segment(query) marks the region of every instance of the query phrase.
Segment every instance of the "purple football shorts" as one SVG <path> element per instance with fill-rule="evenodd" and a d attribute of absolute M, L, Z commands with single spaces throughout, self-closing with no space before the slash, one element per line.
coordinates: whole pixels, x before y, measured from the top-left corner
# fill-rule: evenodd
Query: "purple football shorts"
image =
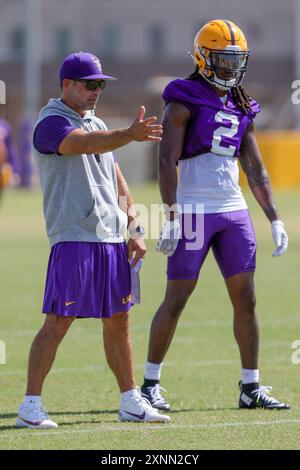
<path fill-rule="evenodd" d="M 60 242 L 52 247 L 49 260 L 42 313 L 54 313 L 60 316 L 74 316 L 78 318 L 108 318 L 117 313 L 128 311 L 131 307 L 130 298 L 130 266 L 127 259 L 126 243 L 74 242 Z"/>
<path fill-rule="evenodd" d="M 177 248 L 174 254 L 168 258 L 167 276 L 168 280 L 196 280 L 199 276 L 200 270 L 211 246 L 217 262 L 224 278 L 228 278 L 236 274 L 243 272 L 251 272 L 255 271 L 256 263 L 256 240 L 253 225 L 248 210 L 244 209 L 230 212 L 207 214 L 184 214 L 181 219 L 182 237 L 179 241 Z"/>

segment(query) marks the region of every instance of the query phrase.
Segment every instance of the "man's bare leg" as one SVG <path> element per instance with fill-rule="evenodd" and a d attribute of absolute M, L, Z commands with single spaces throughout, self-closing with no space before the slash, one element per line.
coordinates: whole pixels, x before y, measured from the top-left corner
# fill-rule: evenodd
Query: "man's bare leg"
<path fill-rule="evenodd" d="M 107 362 L 115 376 L 117 380 L 121 393 L 136 388 L 136 385 L 134 377 L 132 351 L 129 323 L 129 316 L 128 312 L 122 312 L 113 315 L 111 318 L 103 318 L 103 330 L 104 346 Z"/>
<path fill-rule="evenodd" d="M 121 393 L 119 417 L 121 421 L 152 422 L 167 422 L 171 419 L 166 415 L 162 415 L 148 404 L 140 395 L 137 389 L 134 377 L 132 351 L 129 327 L 129 315 L 127 311 L 122 313 L 114 314 L 111 318 L 103 319 L 103 327 L 104 345 L 107 361 L 117 380 Z"/>
<path fill-rule="evenodd" d="M 69 328 L 75 317 L 61 317 L 54 314 L 47 314 L 45 322 L 43 326 L 35 338 L 32 344 L 29 357 L 28 374 L 28 381 L 26 395 L 31 395 L 40 396 L 41 394 L 44 381 L 54 361 L 57 349 L 59 345 Z"/>
<path fill-rule="evenodd" d="M 32 344 L 29 357 L 27 390 L 22 404 L 20 405 L 16 422 L 16 426 L 21 427 L 39 429 L 57 428 L 57 424 L 49 418 L 47 411 L 42 407 L 41 394 L 44 381 L 47 375 L 50 370 L 54 360 L 58 346 L 68 330 L 75 317 L 60 317 L 53 313 L 47 315 L 44 325 L 38 333 Z"/>

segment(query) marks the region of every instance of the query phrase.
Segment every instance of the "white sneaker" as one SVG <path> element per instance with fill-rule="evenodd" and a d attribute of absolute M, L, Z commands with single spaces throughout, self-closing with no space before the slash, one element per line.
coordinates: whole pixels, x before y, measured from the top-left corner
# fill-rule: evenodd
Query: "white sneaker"
<path fill-rule="evenodd" d="M 126 400 L 122 399 L 120 404 L 119 417 L 119 421 L 144 422 L 170 422 L 170 417 L 166 415 L 160 414 L 157 409 L 153 408 L 148 400 L 139 395 Z"/>
<path fill-rule="evenodd" d="M 16 427 L 24 427 L 34 429 L 43 429 L 56 428 L 59 426 L 55 422 L 49 419 L 48 414 L 46 410 L 40 406 L 34 405 L 26 405 L 22 403 L 19 408 L 19 412 L 16 421 Z"/>

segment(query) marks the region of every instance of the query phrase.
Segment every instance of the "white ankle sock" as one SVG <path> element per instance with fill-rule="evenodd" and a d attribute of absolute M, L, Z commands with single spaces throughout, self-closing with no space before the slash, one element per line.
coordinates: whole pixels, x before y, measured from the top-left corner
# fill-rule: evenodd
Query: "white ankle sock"
<path fill-rule="evenodd" d="M 147 361 L 145 365 L 145 372 L 144 376 L 146 379 L 153 380 L 160 380 L 161 371 L 163 364 L 163 363 L 158 364 L 152 363 Z"/>
<path fill-rule="evenodd" d="M 258 383 L 259 381 L 259 370 L 257 369 L 242 369 L 242 383 L 245 384 L 254 383 Z"/>
<path fill-rule="evenodd" d="M 133 398 L 139 397 L 140 396 L 138 391 L 137 388 L 135 388 L 130 390 L 129 390 L 125 392 L 121 393 L 121 398 L 124 402 L 124 400 L 129 400 Z"/>
<path fill-rule="evenodd" d="M 41 406 L 41 396 L 31 395 L 25 395 L 23 404 L 24 403 L 26 405 L 36 405 Z"/>

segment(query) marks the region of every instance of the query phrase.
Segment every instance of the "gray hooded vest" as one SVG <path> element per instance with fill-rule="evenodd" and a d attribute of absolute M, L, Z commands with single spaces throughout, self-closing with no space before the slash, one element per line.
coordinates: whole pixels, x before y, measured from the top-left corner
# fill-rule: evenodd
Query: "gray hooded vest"
<path fill-rule="evenodd" d="M 124 241 L 123 234 L 127 226 L 127 215 L 119 208 L 117 183 L 114 158 L 112 152 L 107 152 L 99 155 L 89 154 L 65 156 L 57 154 L 42 154 L 32 147 L 36 162 L 43 194 L 43 206 L 46 223 L 46 228 L 51 247 L 58 242 L 69 241 L 119 243 Z M 61 116 L 67 119 L 70 124 L 87 131 L 107 130 L 106 125 L 91 112 L 87 112 L 83 118 L 59 99 L 50 99 L 48 103 L 41 111 L 35 127 L 45 118 L 51 116 Z"/>

